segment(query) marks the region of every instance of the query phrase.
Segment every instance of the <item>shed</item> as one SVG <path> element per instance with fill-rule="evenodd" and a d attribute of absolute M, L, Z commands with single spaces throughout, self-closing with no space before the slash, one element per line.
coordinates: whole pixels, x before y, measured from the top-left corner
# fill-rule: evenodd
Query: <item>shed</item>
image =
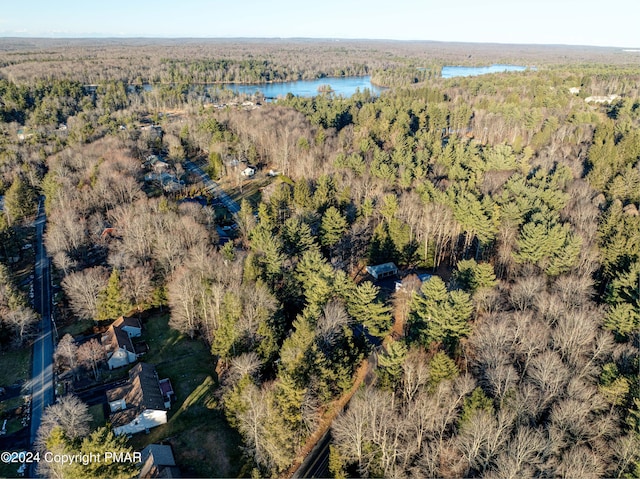
<path fill-rule="evenodd" d="M 139 478 L 154 478 L 158 477 L 169 478 L 174 478 L 181 477 L 180 472 L 176 465 L 171 446 L 167 445 L 154 444 L 150 444 L 141 451 L 141 461 L 142 465 Z"/>
<path fill-rule="evenodd" d="M 387 277 L 397 275 L 398 271 L 397 266 L 392 262 L 384 263 L 384 264 L 368 266 L 366 268 L 368 273 L 376 280 Z"/>

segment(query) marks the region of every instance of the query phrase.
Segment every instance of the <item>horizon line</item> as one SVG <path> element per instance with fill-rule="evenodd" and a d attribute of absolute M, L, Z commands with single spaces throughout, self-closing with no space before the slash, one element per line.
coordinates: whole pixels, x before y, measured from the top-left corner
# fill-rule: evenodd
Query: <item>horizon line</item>
<path fill-rule="evenodd" d="M 92 34 L 54 35 L 48 36 L 44 35 L 18 34 L 14 33 L 5 35 L 0 33 L 0 41 L 16 39 L 47 40 L 186 40 L 258 40 L 281 41 L 350 41 L 412 43 L 430 43 L 451 44 L 517 46 L 566 47 L 600 48 L 607 49 L 619 49 L 626 52 L 640 52 L 640 47 L 630 46 L 599 45 L 564 43 L 507 42 L 495 41 L 434 40 L 424 39 L 365 38 L 331 37 L 304 37 L 294 36 L 290 37 L 274 36 L 253 37 L 245 36 L 158 36 L 143 34 L 134 36 L 111 34 Z"/>

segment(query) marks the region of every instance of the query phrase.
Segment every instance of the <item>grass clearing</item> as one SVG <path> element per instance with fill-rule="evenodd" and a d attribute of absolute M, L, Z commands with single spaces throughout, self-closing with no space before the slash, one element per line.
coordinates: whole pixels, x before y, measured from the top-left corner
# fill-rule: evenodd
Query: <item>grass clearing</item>
<path fill-rule="evenodd" d="M 31 361 L 31 347 L 24 347 L 26 348 L 0 352 L 0 365 L 3 365 L 0 369 L 0 386 L 8 386 L 22 381 L 26 381 L 29 377 L 29 373 Z"/>
<path fill-rule="evenodd" d="M 12 418 L 7 421 L 6 432 L 7 435 L 13 434 L 13 433 L 17 432 L 26 427 L 27 426 L 23 426 L 21 418 L 15 417 L 13 418 Z"/>
<path fill-rule="evenodd" d="M 104 404 L 97 404 L 89 407 L 89 412 L 92 418 L 90 426 L 93 431 L 99 427 L 106 425 L 105 424 L 106 420 L 104 410 Z"/>
<path fill-rule="evenodd" d="M 25 404 L 23 396 L 19 396 L 0 402 L 0 411 L 1 413 L 13 411 L 14 410 Z"/>
<path fill-rule="evenodd" d="M 10 478 L 19 477 L 18 473 L 18 469 L 21 464 L 15 463 L 5 463 L 0 460 L 0 477 L 5 478 Z"/>
<path fill-rule="evenodd" d="M 65 334 L 69 334 L 75 337 L 91 330 L 95 323 L 91 320 L 86 320 L 78 319 L 74 321 L 59 328 L 58 334 L 61 339 Z"/>
<path fill-rule="evenodd" d="M 270 177 L 258 178 L 260 177 L 244 182 L 241 188 L 233 182 L 227 182 L 223 187 L 230 197 L 239 204 L 241 203 L 242 199 L 247 199 L 252 204 L 258 204 L 261 198 L 262 189 L 272 183 L 274 179 Z"/>
<path fill-rule="evenodd" d="M 217 384 L 214 361 L 206 345 L 200 340 L 192 340 L 169 328 L 167 313 L 149 317 L 143 325 L 143 338 L 149 346 L 149 352 L 144 356 L 144 361 L 155 365 L 160 379 L 167 377 L 171 380 L 176 396 L 176 401 L 169 412 L 168 423 L 151 430 L 149 434 L 137 434 L 131 440 L 135 450 L 141 450 L 148 444 L 163 441 L 172 443 L 178 465 L 185 477 L 237 477 L 240 472 L 243 461 L 241 455 L 241 439 L 238 433 L 229 426 L 223 413 L 218 407 L 215 395 Z"/>

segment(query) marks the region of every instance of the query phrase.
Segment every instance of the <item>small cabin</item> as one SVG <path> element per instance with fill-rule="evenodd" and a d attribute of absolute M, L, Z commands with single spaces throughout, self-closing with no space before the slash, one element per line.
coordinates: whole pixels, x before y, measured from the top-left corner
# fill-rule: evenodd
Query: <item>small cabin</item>
<path fill-rule="evenodd" d="M 398 271 L 397 266 L 392 262 L 382 264 L 369 266 L 366 267 L 368 273 L 376 280 L 397 275 Z"/>

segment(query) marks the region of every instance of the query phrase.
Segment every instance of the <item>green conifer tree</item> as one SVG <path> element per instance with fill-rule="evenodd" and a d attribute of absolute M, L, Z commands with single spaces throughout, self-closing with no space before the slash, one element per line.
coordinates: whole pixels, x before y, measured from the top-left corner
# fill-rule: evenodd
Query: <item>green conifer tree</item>
<path fill-rule="evenodd" d="M 407 355 L 407 346 L 402 342 L 396 341 L 389 344 L 386 349 L 386 354 L 382 354 L 378 355 L 378 373 L 381 380 L 381 386 L 392 389 L 393 390 L 400 380 L 402 376 L 402 367 Z"/>
<path fill-rule="evenodd" d="M 337 244 L 345 233 L 347 226 L 347 221 L 341 213 L 335 207 L 331 206 L 325 212 L 323 216 L 320 228 L 320 239 L 323 246 L 330 248 Z"/>
<path fill-rule="evenodd" d="M 449 351 L 454 351 L 459 339 L 470 334 L 471 328 L 468 322 L 473 310 L 473 306 L 469 294 L 462 291 L 448 292 L 444 283 L 441 278 L 435 276 L 423 283 L 420 293 L 415 295 L 411 303 L 410 324 L 413 336 L 418 339 L 426 346 L 433 342 L 442 342 Z"/>
<path fill-rule="evenodd" d="M 120 281 L 120 275 L 118 270 L 114 268 L 110 276 L 107 286 L 98 296 L 96 320 L 100 321 L 105 320 L 112 320 L 124 315 L 130 311 L 133 306 L 123 296 Z"/>
<path fill-rule="evenodd" d="M 429 386 L 433 391 L 438 385 L 438 384 L 444 380 L 450 380 L 454 379 L 459 375 L 459 371 L 454 361 L 443 351 L 438 351 L 429 363 Z"/>
<path fill-rule="evenodd" d="M 350 296 L 346 298 L 348 312 L 356 321 L 364 325 L 372 336 L 384 337 L 392 326 L 392 319 L 389 307 L 376 300 L 380 289 L 367 280 L 356 287 L 352 292 Z"/>
<path fill-rule="evenodd" d="M 10 226 L 21 220 L 27 216 L 34 214 L 36 210 L 36 196 L 34 190 L 18 175 L 6 192 L 4 200 L 4 210 L 8 225 Z"/>

